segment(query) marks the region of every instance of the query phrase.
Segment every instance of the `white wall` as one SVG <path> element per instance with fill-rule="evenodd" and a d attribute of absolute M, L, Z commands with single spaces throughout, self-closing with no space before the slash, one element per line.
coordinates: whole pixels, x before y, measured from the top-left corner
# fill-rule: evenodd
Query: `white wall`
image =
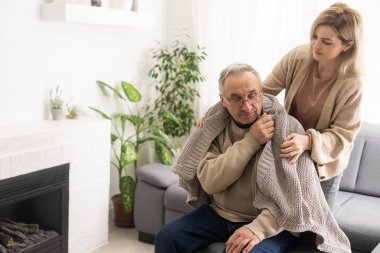
<path fill-rule="evenodd" d="M 154 15 L 154 27 L 148 28 L 117 27 L 41 21 L 40 16 L 40 4 L 48 1 L 40 0 L 0 0 L 0 126 L 6 126 L 50 118 L 47 101 L 49 88 L 59 85 L 64 89 L 67 98 L 73 98 L 75 103 L 81 106 L 85 113 L 88 105 L 102 108 L 106 106 L 95 83 L 96 79 L 115 84 L 121 80 L 129 81 L 143 91 L 147 91 L 149 84 L 147 73 L 151 65 L 149 51 L 155 45 L 155 41 L 166 41 L 167 31 L 166 0 L 139 0 L 139 12 Z M 117 192 L 117 183 L 111 183 L 111 194 Z M 112 182 L 117 182 L 115 176 L 115 170 L 112 168 Z M 112 4 L 107 0 L 103 0 L 103 7 Z"/>
<path fill-rule="evenodd" d="M 166 5 L 165 0 L 139 0 L 139 11 L 152 14 L 155 18 L 155 26 L 151 28 L 116 27 L 41 21 L 40 16 L 40 5 L 44 0 L 0 0 L 0 125 L 6 125 L 17 122 L 24 122 L 32 120 L 45 119 L 50 116 L 47 110 L 47 97 L 49 88 L 60 84 L 68 97 L 74 97 L 76 102 L 84 106 L 91 105 L 95 106 L 101 103 L 101 96 L 95 84 L 95 80 L 102 80 L 113 84 L 122 79 L 139 86 L 147 84 L 146 78 L 148 69 L 149 49 L 153 47 L 156 40 L 164 40 L 166 36 Z"/>

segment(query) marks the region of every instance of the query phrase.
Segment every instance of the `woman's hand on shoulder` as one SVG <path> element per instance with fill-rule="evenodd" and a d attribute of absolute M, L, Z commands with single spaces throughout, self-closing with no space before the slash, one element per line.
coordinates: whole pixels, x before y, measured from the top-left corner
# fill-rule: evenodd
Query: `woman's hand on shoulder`
<path fill-rule="evenodd" d="M 196 128 L 202 128 L 203 127 L 203 123 L 205 119 L 207 114 L 206 114 L 202 116 L 198 121 L 196 125 Z"/>
<path fill-rule="evenodd" d="M 292 133 L 287 136 L 286 141 L 283 142 L 280 147 L 281 148 L 280 153 L 281 151 L 280 157 L 284 158 L 288 158 L 288 163 L 291 164 L 295 163 L 298 159 L 301 154 L 306 150 L 307 150 L 310 145 L 310 139 L 308 135 L 302 134 Z"/>

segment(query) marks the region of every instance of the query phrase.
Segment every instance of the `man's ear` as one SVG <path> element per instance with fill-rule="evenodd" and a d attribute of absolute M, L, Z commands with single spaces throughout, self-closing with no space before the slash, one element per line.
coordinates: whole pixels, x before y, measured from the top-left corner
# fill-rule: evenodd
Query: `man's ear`
<path fill-rule="evenodd" d="M 222 103 L 223 107 L 227 108 L 225 102 L 224 96 L 221 94 L 219 94 L 220 98 L 220 100 Z"/>

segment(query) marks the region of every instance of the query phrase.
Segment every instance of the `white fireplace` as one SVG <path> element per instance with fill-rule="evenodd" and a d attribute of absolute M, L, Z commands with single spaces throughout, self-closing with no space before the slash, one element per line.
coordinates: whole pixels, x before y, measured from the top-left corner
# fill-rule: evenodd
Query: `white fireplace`
<path fill-rule="evenodd" d="M 70 253 L 77 253 L 88 252 L 108 242 L 109 185 L 110 177 L 110 125 L 108 121 L 95 119 L 78 119 L 74 120 L 29 122 L 0 128 L 0 181 L 6 179 L 26 174 L 67 163 L 71 164 L 69 174 L 70 179 L 69 188 L 69 209 L 68 248 Z"/>

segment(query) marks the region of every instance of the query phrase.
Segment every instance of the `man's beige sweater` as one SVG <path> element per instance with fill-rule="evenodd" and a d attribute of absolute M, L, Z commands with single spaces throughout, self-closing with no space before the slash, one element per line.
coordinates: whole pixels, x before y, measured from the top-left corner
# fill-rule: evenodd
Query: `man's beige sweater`
<path fill-rule="evenodd" d="M 317 167 L 321 181 L 327 180 L 337 175 L 346 168 L 349 160 L 349 156 L 353 146 L 353 141 L 359 130 L 361 125 L 360 114 L 362 99 L 362 83 L 358 76 L 350 76 L 343 78 L 338 78 L 333 85 L 325 102 L 315 129 L 305 129 L 312 139 L 311 158 L 317 163 Z M 285 89 L 285 110 L 289 112 L 294 98 L 301 85 L 306 77 L 310 67 L 309 61 L 311 52 L 309 43 L 295 48 L 286 55 L 274 68 L 272 72 L 263 83 L 263 91 L 269 94 L 276 95 Z"/>
<path fill-rule="evenodd" d="M 263 105 L 263 111 L 271 117 L 275 124 L 275 135 L 265 146 L 258 162 L 256 183 L 258 187 L 256 197 L 253 201 L 253 205 L 260 210 L 268 209 L 279 225 L 288 231 L 295 232 L 311 231 L 317 234 L 316 241 L 318 249 L 327 252 L 351 252 L 349 240 L 337 224 L 328 206 L 323 194 L 316 171 L 308 153 L 303 153 L 295 164 L 289 165 L 286 159 L 282 159 L 279 155 L 280 151 L 279 146 L 290 132 L 303 133 L 302 127 L 297 120 L 287 114 L 274 96 L 264 94 Z M 196 175 L 197 168 L 213 141 L 225 128 L 230 121 L 230 116 L 220 103 L 210 108 L 202 128 L 196 128 L 186 142 L 176 162 L 173 167 L 173 171 L 179 175 L 179 183 L 188 193 L 188 204 L 196 206 L 206 202 L 210 203 L 212 197 L 203 190 Z"/>
<path fill-rule="evenodd" d="M 245 129 L 240 128 L 231 120 L 224 130 L 213 141 L 205 156 L 201 161 L 197 170 L 197 176 L 204 190 L 214 197 L 210 206 L 222 217 L 233 222 L 249 222 L 245 226 L 253 232 L 261 241 L 267 238 L 278 234 L 283 230 L 278 224 L 268 210 L 261 211 L 252 205 L 252 200 L 255 199 L 257 190 L 256 177 L 257 163 L 262 147 L 253 136 L 249 132 L 249 128 Z"/>

